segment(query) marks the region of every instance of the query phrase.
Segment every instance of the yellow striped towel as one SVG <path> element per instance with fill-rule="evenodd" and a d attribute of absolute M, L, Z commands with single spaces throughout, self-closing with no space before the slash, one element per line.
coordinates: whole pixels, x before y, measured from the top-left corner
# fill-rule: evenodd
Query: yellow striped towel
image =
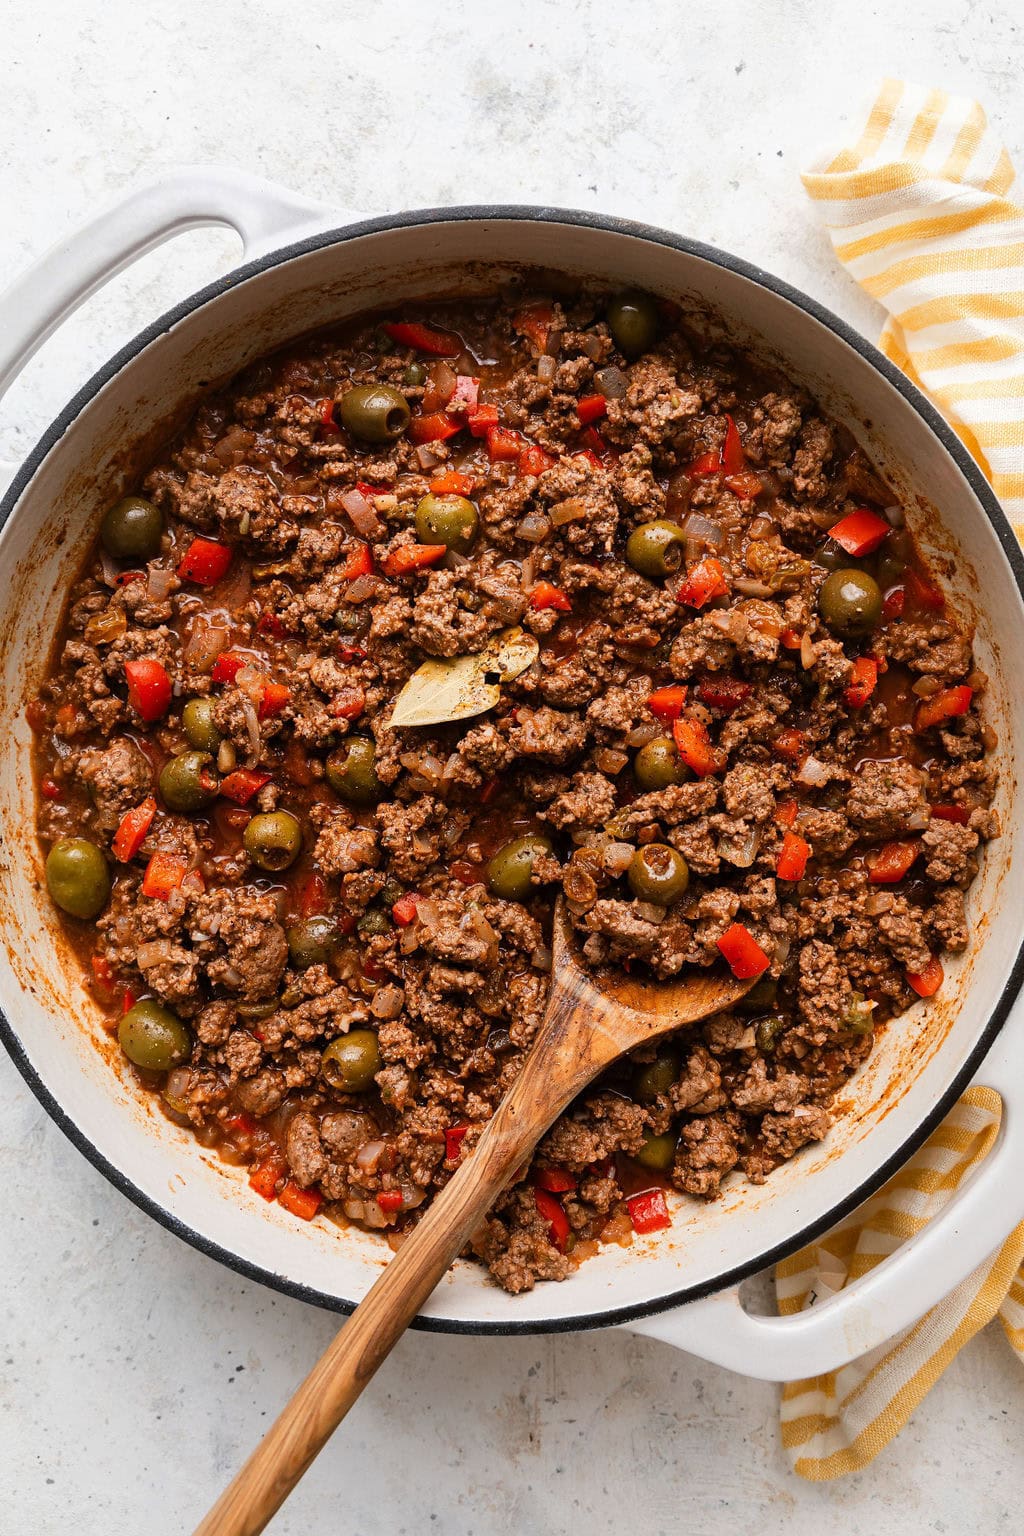
<path fill-rule="evenodd" d="M 840 260 L 889 313 L 881 335 L 881 348 L 935 401 L 987 474 L 1024 541 L 1024 210 L 1006 199 L 1015 176 L 1007 154 L 990 130 L 977 101 L 888 79 L 872 105 L 855 144 L 828 155 L 804 175 L 805 187 L 820 209 Z M 1011 1345 L 1024 1362 L 1024 1222 L 991 1257 L 914 1327 L 841 1370 L 782 1388 L 781 1437 L 795 1471 L 809 1480 L 824 1481 L 863 1467 L 891 1441 L 965 1342 L 998 1314 Z M 996 1140 L 1001 1112 L 999 1096 L 985 1087 L 970 1088 L 928 1142 L 884 1188 L 831 1233 L 776 1267 L 779 1313 L 792 1314 L 864 1274 L 922 1227 L 940 1209 Z"/>

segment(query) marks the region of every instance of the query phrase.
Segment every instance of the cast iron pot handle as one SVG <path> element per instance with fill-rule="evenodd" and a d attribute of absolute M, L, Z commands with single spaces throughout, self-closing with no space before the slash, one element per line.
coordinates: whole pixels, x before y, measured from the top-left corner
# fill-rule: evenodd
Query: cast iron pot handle
<path fill-rule="evenodd" d="M 229 168 L 196 166 L 180 168 L 134 191 L 60 241 L 0 296 L 0 398 L 35 352 L 62 321 L 111 278 L 142 255 L 178 233 L 206 224 L 232 227 L 242 239 L 245 262 L 314 232 L 356 221 L 365 216 L 323 204 L 249 174 Z M 0 465 L 0 488 L 13 467 Z"/>
<path fill-rule="evenodd" d="M 975 1080 L 999 1091 L 1003 1100 L 1003 1116 L 997 1141 L 984 1161 L 946 1206 L 920 1233 L 854 1284 L 805 1311 L 782 1318 L 753 1315 L 745 1311 L 735 1287 L 662 1314 L 627 1324 L 628 1329 L 662 1340 L 703 1359 L 758 1379 L 784 1381 L 813 1377 L 842 1366 L 872 1350 L 917 1321 L 993 1254 L 1024 1215 L 1024 1116 L 1019 1095 L 1024 1076 L 1024 1001 L 1017 1002 Z"/>

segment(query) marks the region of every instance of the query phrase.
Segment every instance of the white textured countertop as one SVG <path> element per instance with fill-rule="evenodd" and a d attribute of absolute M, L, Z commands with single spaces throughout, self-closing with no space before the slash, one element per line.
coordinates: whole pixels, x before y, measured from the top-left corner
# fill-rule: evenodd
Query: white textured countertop
<path fill-rule="evenodd" d="M 1017 0 L 721 0 L 711 7 L 666 0 L 521 0 L 517 3 L 310 0 L 301 8 L 275 1 L 55 0 L 3 8 L 4 91 L 0 95 L 0 286 L 102 201 L 171 163 L 219 160 L 368 213 L 451 202 L 546 202 L 636 216 L 738 251 L 798 284 L 874 336 L 879 315 L 833 264 L 797 180 L 799 163 L 887 72 L 978 94 L 1024 170 L 1021 14 Z M 275 1536 L 542 1533 L 682 1532 L 863 1533 L 985 1532 L 1016 1529 L 1024 1496 L 1024 1376 L 994 1329 L 964 1350 L 898 1442 L 861 1476 L 814 1488 L 790 1476 L 778 1446 L 775 1391 L 620 1332 L 512 1341 L 409 1335 L 272 1527 Z M 157 1227 L 108 1186 L 57 1132 L 4 1057 L 0 1061 L 0 1516 L 3 1536 L 173 1536 L 188 1530 L 334 1332 L 335 1318 L 242 1281 Z M 63 329 L 0 406 L 0 460 L 18 458 L 94 367 L 153 315 L 231 263 L 233 239 L 206 230 L 146 258 Z"/>

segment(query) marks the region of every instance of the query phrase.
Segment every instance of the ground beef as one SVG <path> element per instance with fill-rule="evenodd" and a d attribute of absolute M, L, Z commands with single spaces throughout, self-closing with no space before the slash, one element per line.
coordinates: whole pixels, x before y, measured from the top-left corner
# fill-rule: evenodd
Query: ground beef
<path fill-rule="evenodd" d="M 843 554 L 828 530 L 854 510 L 898 503 L 843 425 L 823 419 L 809 395 L 659 310 L 654 343 L 638 358 L 618 352 L 604 294 L 411 310 L 409 315 L 457 335 L 451 360 L 419 355 L 370 317 L 293 345 L 207 397 L 141 483 L 166 520 L 158 554 L 121 572 L 94 548 L 73 583 L 45 685 L 29 706 L 39 768 L 41 845 L 80 835 L 100 846 L 113 882 L 95 923 L 68 922 L 67 935 L 113 1028 L 136 997 L 173 1010 L 193 1040 L 161 1107 L 251 1169 L 260 1192 L 401 1236 L 455 1172 L 518 1074 L 543 1019 L 550 987 L 552 901 L 563 892 L 585 961 L 663 978 L 718 964 L 736 924 L 762 949 L 766 968 L 747 1000 L 614 1066 L 558 1118 L 473 1236 L 470 1249 L 510 1292 L 564 1277 L 605 1238 L 628 1235 L 631 1192 L 660 1181 L 687 1198 L 714 1199 L 729 1176 L 757 1181 L 826 1131 L 874 1035 L 916 998 L 909 980 L 970 945 L 970 889 L 984 840 L 997 835 L 996 780 L 969 631 L 943 608 L 910 533 L 895 526 L 857 569 L 903 595 L 869 636 L 833 632 L 822 585 Z M 364 445 L 340 418 L 349 391 L 372 383 L 404 391 L 417 427 L 384 444 Z M 471 500 L 462 548 L 424 547 L 416 511 L 426 494 Z M 645 886 L 638 852 L 654 843 L 686 874 L 668 900 Z M 476 660 L 491 639 L 514 628 L 533 649 L 513 677 Z M 222 545 L 227 571 L 210 586 L 190 578 L 188 553 L 196 535 Z M 967 682 L 968 711 L 919 730 L 920 701 Z M 662 573 L 642 557 L 654 520 L 681 529 Z M 413 694 L 427 724 L 391 725 L 397 699 Z M 164 766 L 187 752 L 186 790 L 177 797 Z M 475 395 L 506 431 L 489 435 L 466 402 Z M 157 701 L 131 681 L 139 661 L 163 689 Z M 903 878 L 886 884 L 875 873 L 890 859 L 909 860 Z M 663 1172 L 643 1150 L 657 1137 Z"/>

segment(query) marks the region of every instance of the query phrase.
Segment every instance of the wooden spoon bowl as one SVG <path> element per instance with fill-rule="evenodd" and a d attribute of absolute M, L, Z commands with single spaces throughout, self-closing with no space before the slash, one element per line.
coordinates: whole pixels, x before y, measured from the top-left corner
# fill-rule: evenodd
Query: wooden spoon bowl
<path fill-rule="evenodd" d="M 478 1143 L 433 1202 L 198 1529 L 195 1536 L 256 1536 L 288 1495 L 464 1247 L 495 1200 L 528 1161 L 541 1137 L 577 1094 L 618 1058 L 642 1045 L 737 1003 L 754 983 L 717 972 L 695 970 L 666 983 L 634 976 L 617 969 L 593 974 L 581 966 L 571 940 L 571 924 L 560 899 L 554 913 L 552 977 L 546 1012 L 521 1072 L 486 1127 Z"/>

